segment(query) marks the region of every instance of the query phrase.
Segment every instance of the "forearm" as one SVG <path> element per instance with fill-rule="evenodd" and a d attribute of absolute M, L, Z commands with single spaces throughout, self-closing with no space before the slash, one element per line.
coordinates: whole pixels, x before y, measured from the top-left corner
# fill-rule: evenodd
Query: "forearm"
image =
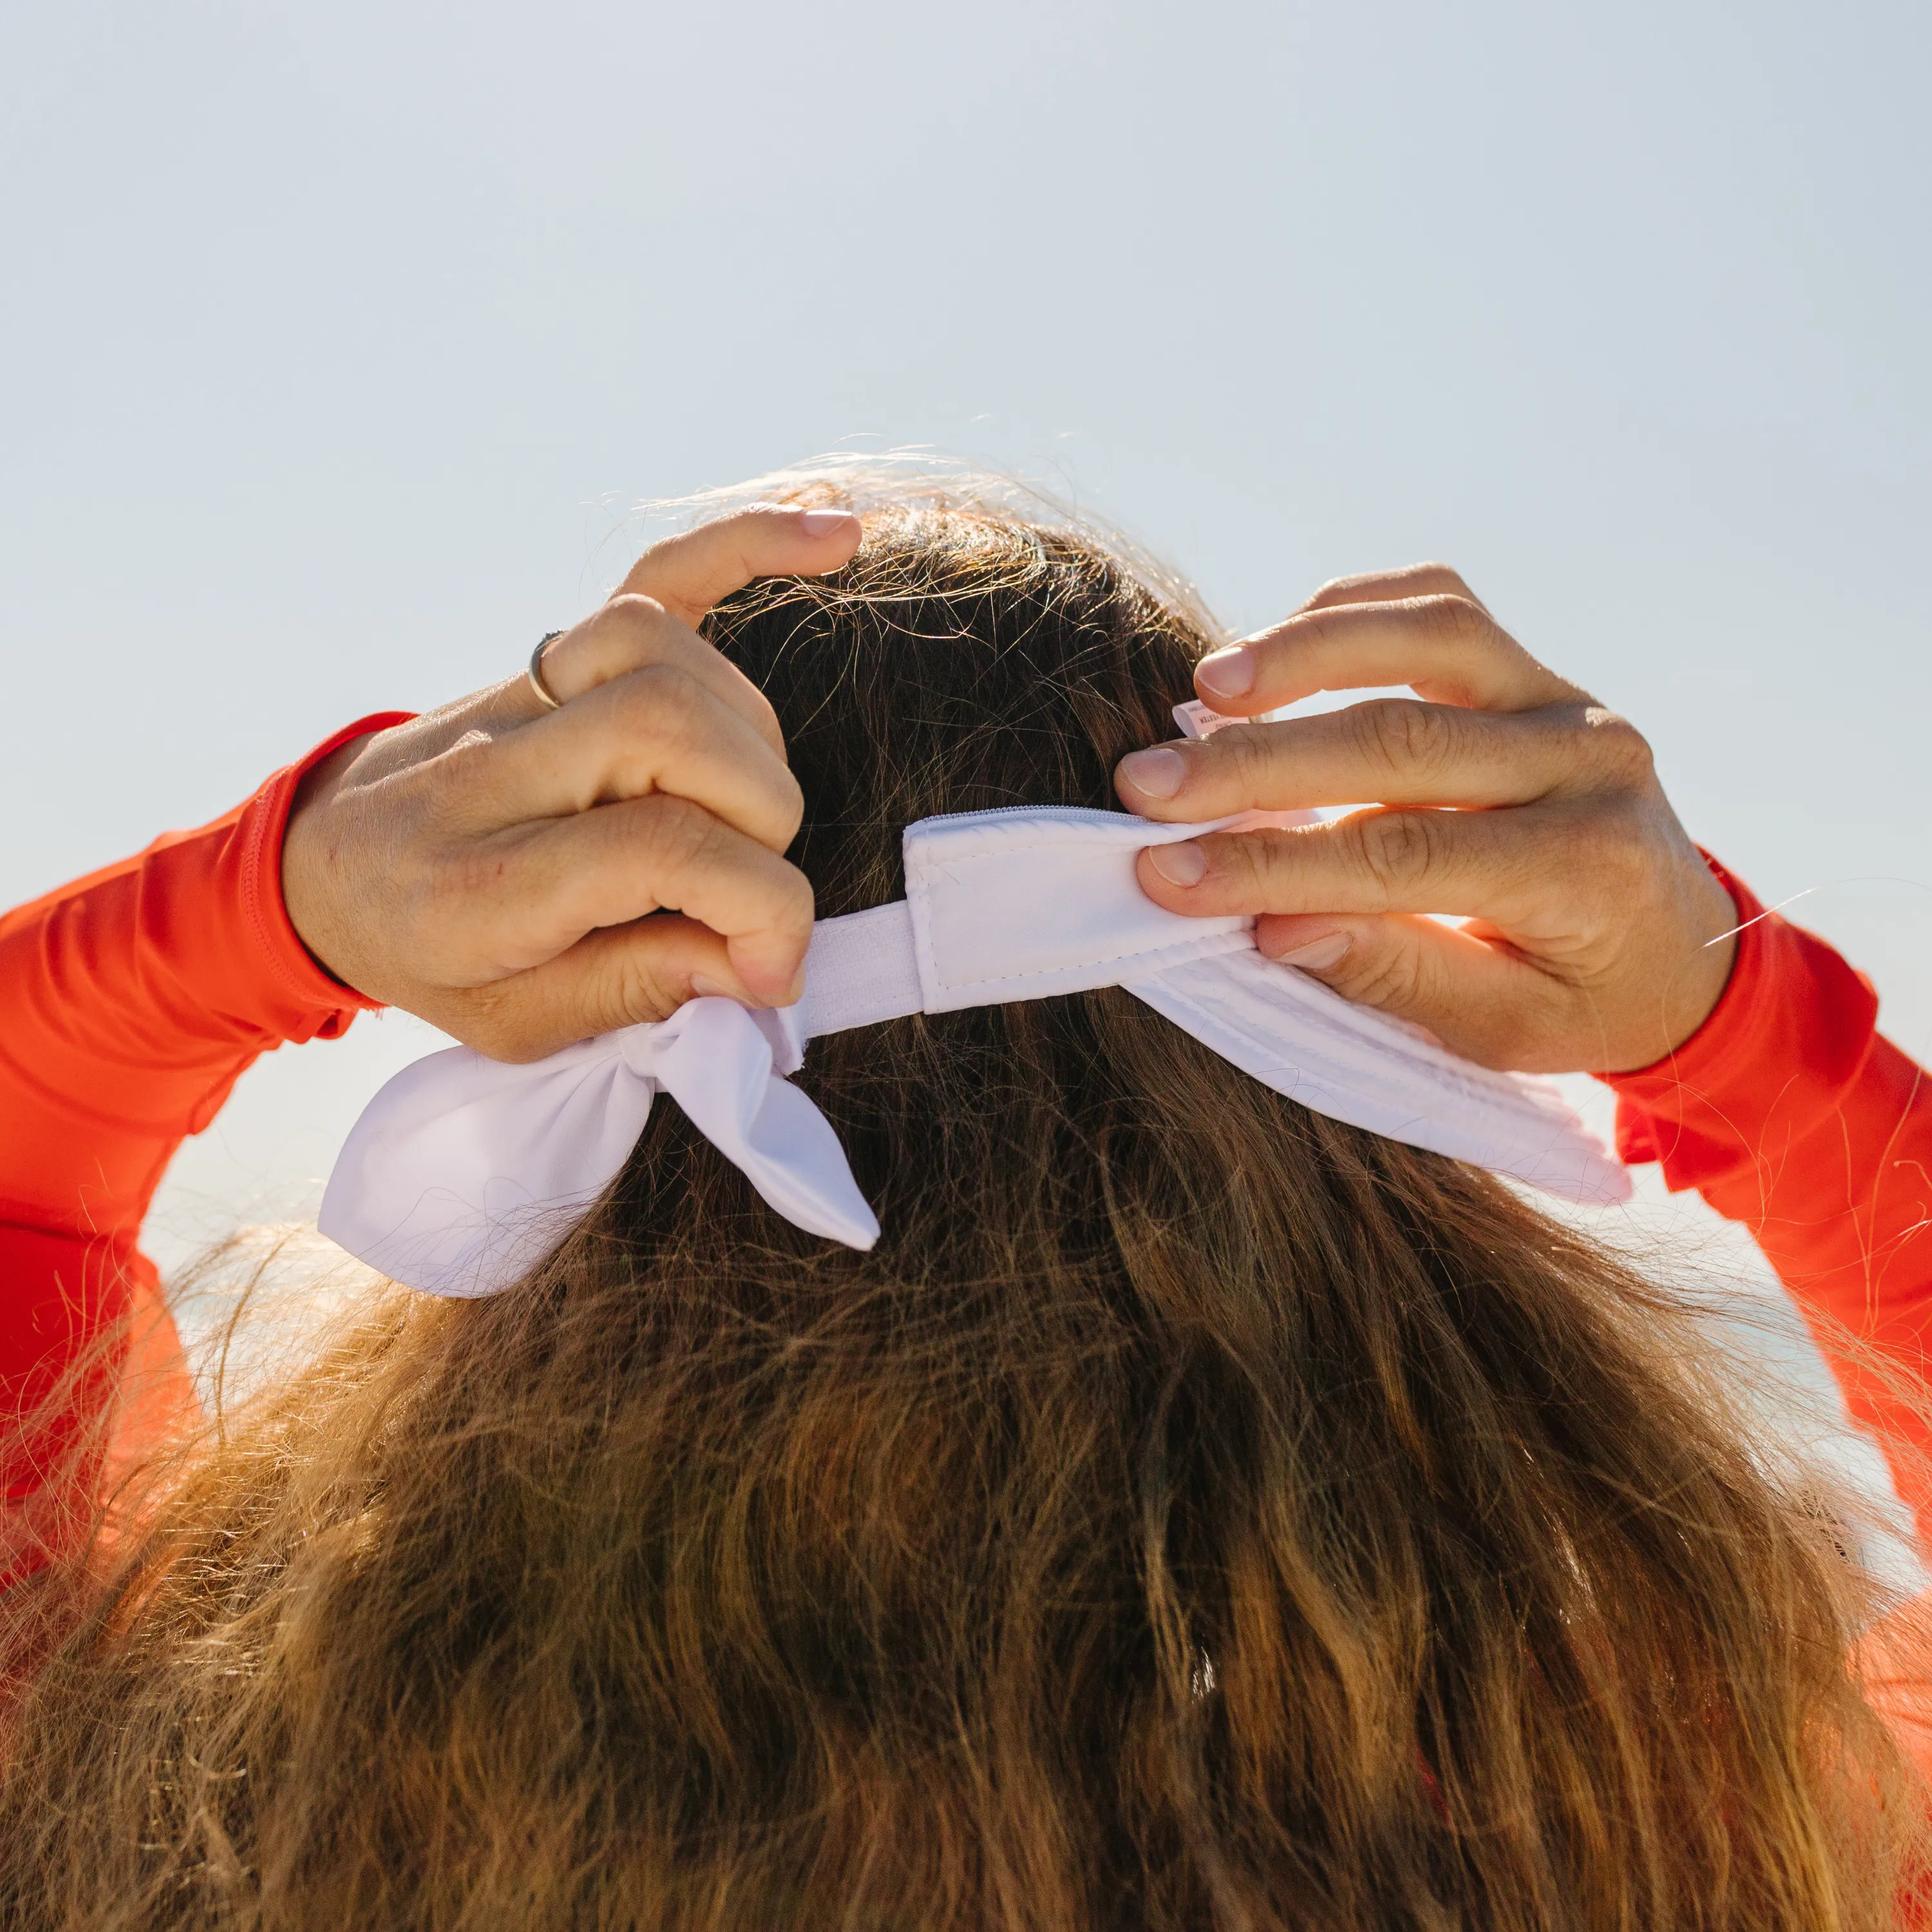
<path fill-rule="evenodd" d="M 338 1034 L 369 1001 L 330 980 L 302 949 L 281 905 L 279 866 L 282 833 L 302 772 L 342 740 L 390 721 L 358 724 L 268 782 L 245 805 L 196 832 L 166 836 L 141 854 L 72 884 L 0 918 L 0 1403 L 14 1422 L 0 1454 L 0 1485 L 16 1502 L 56 1480 L 64 1493 L 74 1475 L 69 1454 L 118 1364 L 101 1355 L 136 1296 L 158 1310 L 154 1272 L 137 1250 L 139 1227 L 155 1186 L 180 1141 L 211 1120 L 238 1076 L 259 1054 L 284 1042 Z"/>
<path fill-rule="evenodd" d="M 245 805 L 196 832 L 168 835 L 142 852 L 0 918 L 0 998 L 8 1017 L 0 1034 L 0 1216 L 14 1225 L 93 1238 L 131 1233 L 178 1141 L 208 1124 L 238 1076 L 257 1054 L 282 1042 L 338 1034 L 368 1001 L 329 980 L 304 953 L 281 908 L 278 868 L 280 839 L 295 788 L 305 766 L 367 724 L 352 727 L 298 765 L 275 776 Z"/>
<path fill-rule="evenodd" d="M 1746 888 L 1728 879 L 1745 927 L 1730 986 L 1706 1025 L 1670 1061 L 1612 1081 L 1619 1095 L 1619 1138 L 1626 1160 L 1658 1160 L 1672 1188 L 1696 1188 L 1718 1211 L 1748 1227 L 1796 1301 L 1839 1378 L 1852 1413 L 1886 1448 L 1900 1491 L 1932 1536 L 1932 1498 L 1924 1466 L 1932 1442 L 1922 1408 L 1932 1340 L 1932 1103 L 1922 1070 L 1876 1032 L 1877 1001 L 1870 986 L 1823 942 L 1762 911 Z"/>

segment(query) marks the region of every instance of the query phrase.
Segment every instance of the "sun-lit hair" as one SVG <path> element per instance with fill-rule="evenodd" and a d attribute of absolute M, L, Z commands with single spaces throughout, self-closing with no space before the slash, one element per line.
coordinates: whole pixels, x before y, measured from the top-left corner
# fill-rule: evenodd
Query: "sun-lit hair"
<path fill-rule="evenodd" d="M 835 1124 L 886 1232 L 868 1255 L 801 1234 L 666 1105 L 604 1201 L 548 1262 L 499 1298 L 452 1305 L 388 1292 L 328 1346 L 210 1432 L 112 1564 L 51 1570 L 0 1614 L 15 1702 L 0 1793 L 0 1924 L 46 1928 L 894 1928 L 914 1932 L 1445 1928 L 1808 1932 L 1887 1926 L 1921 1814 L 1916 1788 L 1850 1673 L 1866 1587 L 1821 1514 L 1748 1449 L 1681 1300 L 1482 1173 L 1308 1113 L 1241 1076 L 1126 994 L 1114 990 L 895 1022 L 818 1041 L 800 1079 Z M 898 897 L 900 828 L 923 816 L 1032 802 L 1109 807 L 1114 761 L 1162 736 L 1209 634 L 1177 590 L 1098 540 L 926 480 L 872 486 L 862 552 L 830 580 L 764 583 L 729 601 L 710 628 L 775 704 L 807 804 L 796 856 L 827 916 Z"/>

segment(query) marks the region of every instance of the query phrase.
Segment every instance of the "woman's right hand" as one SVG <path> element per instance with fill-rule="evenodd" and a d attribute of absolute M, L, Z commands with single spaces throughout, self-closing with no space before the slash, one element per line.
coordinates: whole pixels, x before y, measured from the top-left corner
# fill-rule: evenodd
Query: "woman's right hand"
<path fill-rule="evenodd" d="M 607 604 L 548 646 L 543 675 L 561 708 L 548 710 L 520 674 L 404 725 L 352 742 L 310 772 L 297 798 L 283 849 L 284 896 L 298 935 L 328 971 L 365 995 L 415 1012 L 494 1059 L 530 1060 L 592 1034 L 665 1016 L 695 994 L 721 992 L 756 1006 L 786 1004 L 798 997 L 814 913 L 810 884 L 782 856 L 800 825 L 802 804 L 771 707 L 758 689 L 697 634 L 695 626 L 716 602 L 760 576 L 820 574 L 848 562 L 861 540 L 859 519 L 844 512 L 760 507 L 724 518 L 652 547 Z"/>
<path fill-rule="evenodd" d="M 1444 566 L 1428 565 L 1331 583 L 1280 625 L 1206 658 L 1196 668 L 1197 691 L 1213 710 L 1246 718 L 1320 692 L 1406 683 L 1418 698 L 1375 700 L 1327 714 L 1232 726 L 1198 742 L 1168 742 L 1129 754 L 1116 772 L 1123 802 L 1148 819 L 1198 822 L 1243 812 L 1378 802 L 1334 822 L 1292 830 L 1225 833 L 1147 850 L 1138 861 L 1142 886 L 1159 904 L 1191 916 L 1253 914 L 1261 951 L 1306 970 L 1345 996 L 1426 1028 L 1453 1050 L 1492 1066 L 1534 1072 L 1632 1071 L 1664 1058 L 1695 1033 L 1724 991 L 1735 952 L 1736 906 L 1672 811 L 1642 739 L 1628 722 L 1534 660 Z"/>

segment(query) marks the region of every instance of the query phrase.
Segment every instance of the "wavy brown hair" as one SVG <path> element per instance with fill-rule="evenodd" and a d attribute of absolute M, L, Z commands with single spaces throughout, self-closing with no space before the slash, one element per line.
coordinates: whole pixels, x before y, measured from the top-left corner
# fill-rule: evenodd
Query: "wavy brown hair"
<path fill-rule="evenodd" d="M 801 1079 L 837 1126 L 886 1233 L 865 1255 L 794 1228 L 666 1104 L 606 1198 L 552 1258 L 507 1294 L 465 1304 L 391 1294 L 196 1448 L 111 1563 L 50 1570 L 10 1600 L 4 1625 L 15 1698 L 0 1798 L 0 1924 L 42 1928 L 904 1928 L 904 1932 L 1552 1928 L 1810 1932 L 1888 1924 L 1918 1806 L 1849 1664 L 1864 1588 L 1815 1507 L 1774 1478 L 1724 1409 L 1682 1302 L 1482 1172 L 1312 1114 L 1242 1076 L 1129 996 L 1112 990 L 868 1028 L 817 1042 Z M 830 915 L 899 896 L 901 827 L 928 814 L 1031 802 L 1108 806 L 1114 760 L 1161 736 L 1210 634 L 1172 589 L 1079 531 L 914 489 L 872 513 L 857 560 L 830 580 L 758 584 L 716 614 L 715 638 L 775 704 L 808 806 L 796 854 Z"/>

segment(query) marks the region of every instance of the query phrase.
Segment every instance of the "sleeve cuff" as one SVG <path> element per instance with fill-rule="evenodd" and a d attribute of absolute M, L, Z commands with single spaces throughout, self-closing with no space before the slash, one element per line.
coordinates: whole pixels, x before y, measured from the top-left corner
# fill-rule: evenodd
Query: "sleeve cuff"
<path fill-rule="evenodd" d="M 304 947 L 287 914 L 281 883 L 281 852 L 295 795 L 302 781 L 315 766 L 350 741 L 410 721 L 414 712 L 388 712 L 369 715 L 336 731 L 296 763 L 274 774 L 243 808 L 241 824 L 242 902 L 247 925 L 261 962 L 300 1017 L 285 1036 L 291 1040 L 338 1037 L 359 1012 L 379 1010 L 382 1004 L 334 979 Z"/>
<path fill-rule="evenodd" d="M 1706 854 L 1707 862 L 1730 895 L 1739 918 L 1737 951 L 1726 990 L 1700 1029 L 1675 1052 L 1642 1070 L 1602 1077 L 1618 1095 L 1617 1151 L 1628 1165 L 1658 1161 L 1672 1190 L 1703 1186 L 1754 1161 L 1774 1122 L 1786 1132 L 1795 1121 L 1833 1111 L 1858 1077 L 1874 1039 L 1878 1001 L 1870 984 L 1822 940 L 1766 910 L 1746 885 Z"/>

